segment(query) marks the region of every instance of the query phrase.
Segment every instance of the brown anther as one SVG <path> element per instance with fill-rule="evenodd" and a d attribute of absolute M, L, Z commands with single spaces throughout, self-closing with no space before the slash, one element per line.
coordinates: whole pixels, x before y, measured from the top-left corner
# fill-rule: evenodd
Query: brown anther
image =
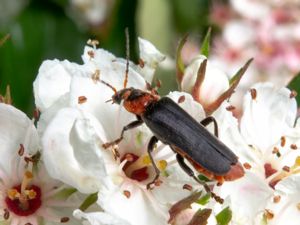
<path fill-rule="evenodd" d="M 78 104 L 82 104 L 86 102 L 87 100 L 88 99 L 84 96 L 79 96 L 78 99 Z"/>
<path fill-rule="evenodd" d="M 86 53 L 92 58 L 96 57 L 95 56 L 95 52 L 92 50 L 91 50 Z"/>
<path fill-rule="evenodd" d="M 230 105 L 226 107 L 226 110 L 228 111 L 232 111 L 236 108 L 234 107 L 236 106 Z"/>
<path fill-rule="evenodd" d="M 252 88 L 253 89 L 250 89 L 251 98 L 254 100 L 256 100 L 257 94 L 257 93 L 256 89 Z"/>
<path fill-rule="evenodd" d="M 100 79 L 100 70 L 98 69 L 96 69 L 94 73 L 92 75 L 92 79 L 96 84 Z"/>
<path fill-rule="evenodd" d="M 145 62 L 141 59 L 139 59 L 138 62 L 140 67 L 143 68 L 145 66 Z"/>
<path fill-rule="evenodd" d="M 295 90 L 291 90 L 290 97 L 291 98 L 293 98 L 297 96 L 297 92 Z"/>
<path fill-rule="evenodd" d="M 276 195 L 275 197 L 274 195 L 273 202 L 276 203 L 280 202 L 281 198 L 281 196 L 280 195 Z"/>
<path fill-rule="evenodd" d="M 163 182 L 160 180 L 158 179 L 154 181 L 154 185 L 156 186 L 160 186 Z"/>
<path fill-rule="evenodd" d="M 243 164 L 244 168 L 249 170 L 250 169 L 253 167 L 248 163 L 247 162 Z"/>
<path fill-rule="evenodd" d="M 179 104 L 185 101 L 185 96 L 183 95 L 178 98 L 178 102 Z"/>
<path fill-rule="evenodd" d="M 32 223 L 29 223 L 29 222 L 24 225 L 32 225 Z"/>
<path fill-rule="evenodd" d="M 35 108 L 33 112 L 33 116 L 35 120 L 38 120 L 40 115 L 40 112 L 38 108 Z"/>
<path fill-rule="evenodd" d="M 286 143 L 286 139 L 283 135 L 281 138 L 281 144 L 280 142 L 281 147 L 284 147 Z"/>
<path fill-rule="evenodd" d="M 192 186 L 188 184 L 184 184 L 183 187 L 183 189 L 191 191 L 193 190 L 193 187 Z"/>
<path fill-rule="evenodd" d="M 19 147 L 18 154 L 19 156 L 23 156 L 25 149 L 24 150 L 24 145 L 22 144 L 20 144 L 20 149 Z"/>
<path fill-rule="evenodd" d="M 279 149 L 276 147 L 274 147 L 272 151 L 273 154 L 275 154 L 279 153 Z"/>
<path fill-rule="evenodd" d="M 62 217 L 60 220 L 61 223 L 66 223 L 71 219 L 68 217 Z"/>
<path fill-rule="evenodd" d="M 297 204 L 297 208 L 300 212 L 300 203 Z"/>
<path fill-rule="evenodd" d="M 285 166 L 281 169 L 286 172 L 290 172 L 290 167 L 289 166 Z"/>
<path fill-rule="evenodd" d="M 10 213 L 8 209 L 4 209 L 4 213 L 3 218 L 6 220 L 8 220 L 10 216 Z"/>
<path fill-rule="evenodd" d="M 134 159 L 132 154 L 128 153 L 125 155 L 125 159 L 129 162 L 132 162 Z"/>
<path fill-rule="evenodd" d="M 160 88 L 162 83 L 161 80 L 157 79 L 156 78 L 155 84 L 156 82 L 156 87 L 159 88 Z"/>
<path fill-rule="evenodd" d="M 274 214 L 271 210 L 267 209 L 266 208 L 264 214 L 267 220 L 270 220 L 274 218 Z"/>
<path fill-rule="evenodd" d="M 290 147 L 292 150 L 297 150 L 297 145 L 295 144 L 291 144 Z"/>
<path fill-rule="evenodd" d="M 126 197 L 126 198 L 130 198 L 131 194 L 131 192 L 127 190 L 124 190 L 123 193 Z"/>

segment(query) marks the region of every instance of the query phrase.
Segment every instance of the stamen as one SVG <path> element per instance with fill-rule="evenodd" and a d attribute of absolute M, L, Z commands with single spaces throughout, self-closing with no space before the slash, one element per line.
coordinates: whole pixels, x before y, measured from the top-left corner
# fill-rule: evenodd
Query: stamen
<path fill-rule="evenodd" d="M 83 96 L 79 96 L 78 99 L 78 104 L 82 104 L 86 102 L 87 101 L 87 97 Z"/>
<path fill-rule="evenodd" d="M 300 203 L 297 204 L 297 208 L 300 212 Z"/>
<path fill-rule="evenodd" d="M 284 147 L 286 143 L 286 139 L 283 135 L 281 138 L 281 145 L 280 143 L 281 147 Z"/>
<path fill-rule="evenodd" d="M 256 100 L 257 94 L 257 93 L 256 89 L 252 88 L 251 90 L 250 88 L 250 92 L 252 100 Z"/>
<path fill-rule="evenodd" d="M 271 210 L 267 209 L 266 208 L 264 214 L 267 220 L 270 220 L 274 218 L 274 214 Z"/>
<path fill-rule="evenodd" d="M 159 162 L 158 160 L 157 167 L 158 167 L 160 171 L 164 171 L 166 169 L 167 165 L 167 161 L 165 160 L 160 160 Z"/>
<path fill-rule="evenodd" d="M 26 190 L 25 192 L 26 196 L 30 199 L 32 199 L 36 198 L 37 194 L 34 190 Z"/>
<path fill-rule="evenodd" d="M 12 200 L 17 199 L 20 197 L 20 193 L 15 189 L 9 189 L 7 192 L 7 196 Z"/>
<path fill-rule="evenodd" d="M 245 169 L 249 169 L 248 170 L 252 168 L 252 167 L 249 163 L 245 162 L 243 165 Z"/>
<path fill-rule="evenodd" d="M 193 187 L 192 186 L 188 184 L 184 184 L 183 187 L 183 189 L 191 191 L 193 190 Z"/>
<path fill-rule="evenodd" d="M 126 198 L 130 198 L 131 194 L 131 192 L 127 190 L 124 190 L 123 193 L 126 197 Z"/>
<path fill-rule="evenodd" d="M 4 209 L 4 213 L 3 218 L 6 220 L 8 220 L 10 216 L 10 213 L 8 209 Z"/>
<path fill-rule="evenodd" d="M 280 202 L 281 198 L 281 196 L 279 195 L 276 196 L 274 196 L 273 201 L 275 203 L 276 203 Z"/>
<path fill-rule="evenodd" d="M 149 155 L 145 155 L 147 156 L 141 157 L 143 161 L 144 164 L 148 166 L 149 165 L 151 164 L 151 160 Z"/>
<path fill-rule="evenodd" d="M 69 221 L 71 219 L 68 217 L 62 217 L 60 220 L 61 223 L 65 223 Z"/>
<path fill-rule="evenodd" d="M 291 144 L 290 147 L 292 150 L 297 150 L 297 145 L 295 144 Z"/>
<path fill-rule="evenodd" d="M 20 144 L 20 147 L 18 151 L 19 156 L 23 156 L 25 149 L 24 150 L 24 145 L 22 144 Z"/>

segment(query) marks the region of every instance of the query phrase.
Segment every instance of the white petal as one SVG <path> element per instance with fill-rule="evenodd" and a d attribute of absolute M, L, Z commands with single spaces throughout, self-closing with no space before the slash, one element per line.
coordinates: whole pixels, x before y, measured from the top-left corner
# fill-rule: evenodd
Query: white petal
<path fill-rule="evenodd" d="M 64 182 L 76 188 L 83 193 L 92 193 L 98 191 L 100 184 L 100 179 L 104 177 L 106 173 L 102 155 L 99 146 L 106 141 L 104 130 L 97 120 L 90 115 L 81 111 L 70 108 L 66 108 L 59 111 L 52 121 L 49 124 L 42 139 L 43 149 L 43 159 L 48 170 L 51 176 Z"/>
<path fill-rule="evenodd" d="M 39 72 L 33 84 L 34 90 L 35 101 L 36 105 L 42 112 L 50 106 L 62 96 L 68 92 L 70 84 L 72 74 L 70 74 L 67 68 L 72 66 L 70 62 L 66 61 L 61 62 L 57 60 L 45 60 L 39 68 Z"/>
<path fill-rule="evenodd" d="M 207 63 L 204 81 L 203 82 L 199 90 L 199 94 L 201 103 L 205 105 L 212 103 L 215 100 L 224 92 L 229 88 L 229 81 L 227 75 L 222 71 L 213 65 L 208 61 Z M 198 72 L 200 65 L 206 57 L 201 55 L 196 57 L 192 62 L 185 70 L 182 82 L 181 84 L 182 90 L 191 93 L 194 85 L 196 81 Z"/>
<path fill-rule="evenodd" d="M 84 219 L 88 221 L 88 223 L 84 222 L 83 223 L 83 224 L 98 225 L 129 225 L 131 224 L 119 218 L 108 213 L 102 212 L 85 213 L 78 209 L 73 212 L 74 217 L 75 217 L 78 219 Z"/>
<path fill-rule="evenodd" d="M 265 151 L 281 139 L 280 137 L 288 133 L 293 126 L 296 118 L 297 108 L 295 99 L 290 97 L 290 91 L 285 88 L 278 89 L 269 83 L 259 83 L 252 87 L 256 90 L 257 96 L 255 100 L 251 99 L 251 94 L 247 93 L 244 100 L 244 113 L 241 120 L 241 132 L 248 144 L 258 147 L 261 151 Z"/>
<path fill-rule="evenodd" d="M 1 148 L 0 155 L 0 163 L 1 167 L 9 173 L 11 172 L 11 163 L 13 158 L 18 157 L 18 151 L 20 148 L 20 144 L 24 145 L 25 155 L 28 154 L 34 155 L 39 149 L 39 141 L 37 133 L 32 121 L 27 117 L 24 113 L 10 105 L 0 103 L 0 134 L 1 132 L 0 141 Z"/>
<path fill-rule="evenodd" d="M 229 182 L 224 183 L 221 187 L 221 196 L 224 197 L 229 196 L 231 201 L 231 208 L 235 217 L 251 221 L 265 209 L 265 207 L 272 195 L 273 191 L 268 185 L 264 178 L 254 173 L 246 172 L 245 176 L 235 181 Z"/>
<path fill-rule="evenodd" d="M 183 92 L 173 91 L 175 92 L 171 92 L 166 96 L 172 99 L 175 103 L 178 103 L 179 98 L 183 96 L 184 96 L 184 101 L 178 104 L 181 107 L 186 111 L 195 119 L 200 122 L 201 120 L 205 118 L 205 113 L 203 107 L 198 102 L 194 101 L 192 96 L 190 94 Z"/>
<path fill-rule="evenodd" d="M 297 175 L 293 175 L 288 177 L 284 179 L 275 186 L 277 191 L 278 191 L 285 194 L 294 194 L 298 193 L 299 195 L 300 185 L 300 176 L 298 173 Z"/>
<path fill-rule="evenodd" d="M 166 57 L 165 55 L 164 55 L 158 50 L 156 48 L 153 44 L 146 40 L 139 37 L 138 39 L 140 52 L 140 57 L 144 62 L 144 67 L 140 70 L 147 82 L 151 83 L 152 81 L 155 70 L 158 64 L 163 61 Z"/>
<path fill-rule="evenodd" d="M 110 213 L 114 216 L 119 217 L 127 221 L 132 225 L 139 225 L 141 224 L 146 225 L 161 224 L 165 224 L 168 219 L 168 210 L 169 206 L 161 204 L 154 199 L 150 191 L 142 189 L 137 185 L 132 182 L 127 182 L 120 187 L 113 185 L 105 187 L 106 188 L 102 187 L 98 194 L 98 204 L 106 211 Z M 131 193 L 128 199 L 123 193 L 123 191 L 128 191 Z"/>

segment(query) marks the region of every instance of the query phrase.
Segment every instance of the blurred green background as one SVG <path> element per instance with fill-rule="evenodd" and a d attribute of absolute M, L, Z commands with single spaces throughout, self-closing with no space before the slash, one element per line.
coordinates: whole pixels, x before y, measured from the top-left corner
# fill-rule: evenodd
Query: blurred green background
<path fill-rule="evenodd" d="M 209 26 L 208 17 L 211 1 L 207 0 L 190 0 L 186 1 L 176 0 L 101 0 L 107 10 L 101 22 L 89 21 L 85 15 L 84 1 L 94 2 L 87 0 L 0 0 L 0 37 L 3 38 L 6 34 L 10 34 L 10 38 L 0 47 L 0 90 L 3 95 L 6 85 L 10 85 L 14 105 L 31 116 L 34 108 L 34 102 L 32 90 L 32 83 L 38 73 L 38 69 L 43 60 L 56 58 L 61 60 L 65 59 L 82 64 L 81 55 L 86 42 L 90 37 L 100 40 L 100 47 L 104 48 L 121 57 L 125 57 L 125 40 L 124 29 L 128 26 L 130 33 L 131 60 L 137 60 L 137 37 L 140 36 L 151 41 L 160 51 L 174 58 L 177 44 L 180 38 L 187 33 L 194 33 L 196 41 L 200 41 Z M 163 84 L 161 93 L 165 93 L 176 86 L 174 71 L 167 71 L 159 70 L 158 75 Z M 96 10 L 92 16 L 98 17 Z M 73 6 L 76 1 L 78 6 Z"/>

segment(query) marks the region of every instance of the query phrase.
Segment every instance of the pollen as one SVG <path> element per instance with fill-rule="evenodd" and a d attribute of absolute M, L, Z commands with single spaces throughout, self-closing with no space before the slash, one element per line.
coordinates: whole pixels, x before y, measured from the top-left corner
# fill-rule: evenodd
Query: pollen
<path fill-rule="evenodd" d="M 271 210 L 267 209 L 266 208 L 264 214 L 268 221 L 269 220 L 270 220 L 274 218 L 274 214 Z"/>
<path fill-rule="evenodd" d="M 167 165 L 167 161 L 165 160 L 160 160 L 159 162 L 158 160 L 157 167 L 158 167 L 160 171 L 164 171 L 166 169 Z"/>
<path fill-rule="evenodd" d="M 143 164 L 148 165 L 150 165 L 151 164 L 151 160 L 149 156 L 150 155 L 145 155 L 143 158 Z"/>
<path fill-rule="evenodd" d="M 32 189 L 30 190 L 26 190 L 25 192 L 26 196 L 30 199 L 32 199 L 36 198 L 37 193 L 33 190 Z"/>
<path fill-rule="evenodd" d="M 281 196 L 280 195 L 276 195 L 275 197 L 274 195 L 273 202 L 276 203 L 280 202 L 281 198 Z"/>
<path fill-rule="evenodd" d="M 28 180 L 30 180 L 34 177 L 33 176 L 32 172 L 28 171 L 26 171 L 24 175 Z"/>
<path fill-rule="evenodd" d="M 7 192 L 7 196 L 12 200 L 19 198 L 20 194 L 16 189 L 9 189 Z"/>
<path fill-rule="evenodd" d="M 293 167 L 299 167 L 300 165 L 300 156 L 296 156 L 298 157 L 296 159 Z"/>

